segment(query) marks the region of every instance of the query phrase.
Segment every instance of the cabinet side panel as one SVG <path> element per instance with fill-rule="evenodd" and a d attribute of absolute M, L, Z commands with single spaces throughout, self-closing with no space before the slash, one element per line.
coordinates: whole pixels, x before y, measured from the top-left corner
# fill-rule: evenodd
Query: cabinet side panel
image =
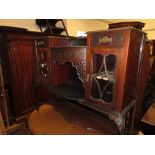
<path fill-rule="evenodd" d="M 122 108 L 123 108 L 130 104 L 136 97 L 137 85 L 138 75 L 138 70 L 140 54 L 140 49 L 142 45 L 142 36 L 143 34 L 138 32 L 132 31 L 131 34 L 129 49 L 128 53 L 127 64 L 126 73 L 124 89 L 123 102 Z"/>
<path fill-rule="evenodd" d="M 141 65 L 141 69 L 139 77 L 139 86 L 137 90 L 137 96 L 135 110 L 134 126 L 136 128 L 138 127 L 141 116 L 142 109 L 143 99 L 145 89 L 147 84 L 149 72 L 150 70 L 149 71 L 150 65 L 149 61 L 150 55 L 150 43 L 148 42 L 146 42 L 144 47 Z"/>

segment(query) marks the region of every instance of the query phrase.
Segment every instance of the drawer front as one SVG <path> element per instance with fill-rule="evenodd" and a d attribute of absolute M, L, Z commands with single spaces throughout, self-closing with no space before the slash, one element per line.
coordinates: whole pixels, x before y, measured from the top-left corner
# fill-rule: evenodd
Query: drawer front
<path fill-rule="evenodd" d="M 69 46 L 69 39 L 60 37 L 49 37 L 45 38 L 40 38 L 36 39 L 35 44 L 36 47 L 52 47 L 65 46 Z"/>
<path fill-rule="evenodd" d="M 102 32 L 94 33 L 90 35 L 90 46 L 98 46 L 113 45 L 121 45 L 119 46 L 123 45 L 124 41 L 124 33 L 120 31 L 105 31 L 107 32 Z"/>
<path fill-rule="evenodd" d="M 38 38 L 40 39 L 36 39 L 35 42 L 35 46 L 38 47 L 47 47 L 49 44 L 48 38 Z"/>
<path fill-rule="evenodd" d="M 51 56 L 52 60 L 57 61 L 71 61 L 78 60 L 76 61 L 86 60 L 86 48 L 75 49 L 69 48 L 57 48 L 59 49 L 55 48 L 52 48 L 51 51 Z"/>
<path fill-rule="evenodd" d="M 52 37 L 54 38 L 50 38 L 49 42 L 49 46 L 52 47 L 56 47 L 65 46 L 69 46 L 69 39 L 60 37 Z"/>

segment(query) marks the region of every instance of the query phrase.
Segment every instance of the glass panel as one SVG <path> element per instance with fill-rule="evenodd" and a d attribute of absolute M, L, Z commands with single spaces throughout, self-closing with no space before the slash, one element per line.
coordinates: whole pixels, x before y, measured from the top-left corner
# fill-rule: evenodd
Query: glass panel
<path fill-rule="evenodd" d="M 115 81 L 114 76 L 114 72 L 116 61 L 116 56 L 111 54 L 108 55 L 94 54 L 93 59 L 93 74 L 91 76 L 91 95 L 95 100 L 100 99 L 104 102 L 109 103 L 111 103 L 113 98 L 113 86 Z"/>
<path fill-rule="evenodd" d="M 39 74 L 44 77 L 48 76 L 47 75 L 47 58 L 46 51 L 44 52 L 45 51 L 40 51 L 36 54 L 38 54 L 38 58 L 39 70 Z"/>

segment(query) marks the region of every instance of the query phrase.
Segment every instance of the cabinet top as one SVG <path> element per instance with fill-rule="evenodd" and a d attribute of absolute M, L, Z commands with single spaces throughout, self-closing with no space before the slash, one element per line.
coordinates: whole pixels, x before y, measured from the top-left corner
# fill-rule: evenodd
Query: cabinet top
<path fill-rule="evenodd" d="M 10 26 L 0 26 L 0 31 L 10 31 L 23 32 L 27 31 L 27 29 L 25 28 L 16 27 Z"/>
<path fill-rule="evenodd" d="M 128 27 L 119 28 L 109 29 L 102 30 L 92 31 L 88 31 L 87 34 L 98 33 L 110 32 L 119 31 L 133 31 L 131 30 L 136 31 L 141 33 L 145 33 L 146 35 L 146 33 L 140 30 L 130 26 Z"/>
<path fill-rule="evenodd" d="M 35 31 L 29 31 L 28 29 L 19 27 L 10 26 L 6 26 L 0 25 L 0 31 L 1 33 L 10 34 L 27 34 L 39 36 L 57 36 L 57 35 L 52 35 L 54 34 L 41 32 Z M 59 34 L 58 36 L 62 37 L 64 36 L 63 35 L 61 36 Z M 65 35 L 64 37 L 66 37 Z"/>
<path fill-rule="evenodd" d="M 130 26 L 140 30 L 142 30 L 142 29 L 145 25 L 145 23 L 140 22 L 136 21 L 133 21 L 129 22 L 122 22 L 112 23 L 108 25 L 108 28 L 111 29 L 115 28 L 128 27 Z"/>

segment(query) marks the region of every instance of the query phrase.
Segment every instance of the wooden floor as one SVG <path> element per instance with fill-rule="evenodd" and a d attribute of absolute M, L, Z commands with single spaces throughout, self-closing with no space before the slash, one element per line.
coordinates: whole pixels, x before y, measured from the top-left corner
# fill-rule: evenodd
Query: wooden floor
<path fill-rule="evenodd" d="M 153 103 L 148 109 L 143 117 L 141 121 L 140 128 L 140 129 L 143 133 L 145 135 L 155 135 L 155 103 Z"/>
<path fill-rule="evenodd" d="M 154 125 L 155 127 L 155 103 L 153 103 L 146 112 L 142 119 L 142 122 L 152 125 Z"/>
<path fill-rule="evenodd" d="M 55 103 L 57 104 L 51 102 L 50 104 L 45 104 L 41 106 L 40 105 L 39 112 L 36 110 L 31 113 L 29 117 L 28 124 L 29 128 L 33 134 L 40 135 L 105 135 L 118 134 L 118 131 L 116 126 L 113 122 L 106 119 L 102 116 L 88 110 L 82 107 L 77 106 L 76 104 L 66 103 Z"/>
<path fill-rule="evenodd" d="M 39 111 L 35 110 L 31 113 L 28 119 L 28 126 L 31 132 L 36 135 L 105 135 L 118 134 L 118 131 L 116 125 L 111 121 L 109 121 L 102 116 L 97 114 L 82 107 L 80 107 L 75 104 L 73 104 L 62 101 L 59 100 L 59 102 L 54 102 L 44 103 L 41 107 L 40 105 Z M 155 132 L 155 103 L 153 103 L 149 108 L 142 119 L 142 123 L 140 131 L 137 133 L 140 135 L 146 134 L 150 134 Z M 152 125 L 150 126 L 147 125 Z M 153 132 L 150 131 L 152 130 Z"/>

